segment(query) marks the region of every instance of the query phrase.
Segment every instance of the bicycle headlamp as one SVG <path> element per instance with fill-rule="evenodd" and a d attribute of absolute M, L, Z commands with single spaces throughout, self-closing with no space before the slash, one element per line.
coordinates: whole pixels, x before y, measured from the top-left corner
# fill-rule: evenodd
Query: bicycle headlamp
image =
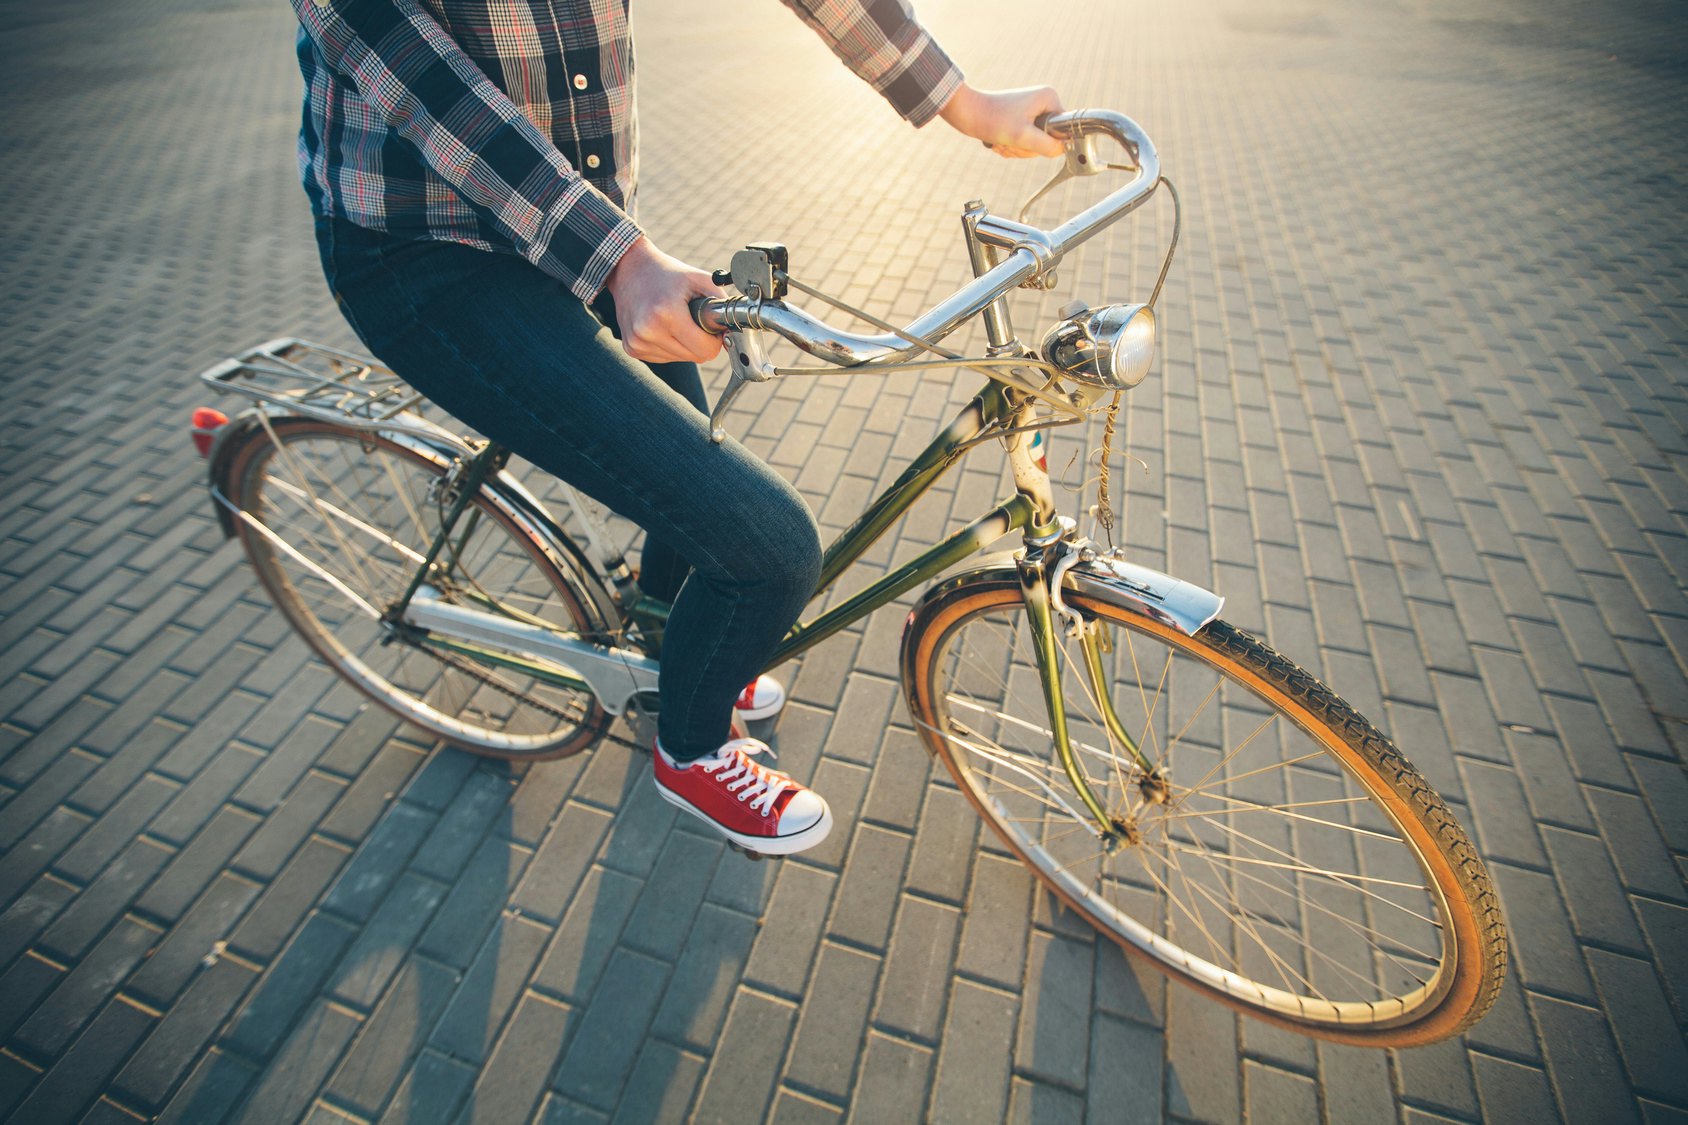
<path fill-rule="evenodd" d="M 1044 359 L 1078 382 L 1111 390 L 1126 390 L 1139 384 L 1147 374 L 1153 359 L 1155 339 L 1155 319 L 1152 309 L 1143 303 L 1086 309 L 1058 323 L 1045 334 L 1040 349 Z"/>

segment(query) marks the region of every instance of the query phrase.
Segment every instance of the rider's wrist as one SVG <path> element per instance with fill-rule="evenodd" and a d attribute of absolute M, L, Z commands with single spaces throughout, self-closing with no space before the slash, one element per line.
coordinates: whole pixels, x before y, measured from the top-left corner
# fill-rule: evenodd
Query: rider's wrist
<path fill-rule="evenodd" d="M 964 80 L 939 110 L 939 116 L 954 129 L 965 134 L 971 135 L 968 127 L 975 115 L 978 91 Z"/>
<path fill-rule="evenodd" d="M 605 278 L 605 287 L 613 293 L 627 279 L 630 274 L 651 261 L 656 252 L 655 248 L 647 236 L 641 234 L 619 257 L 611 267 Z"/>

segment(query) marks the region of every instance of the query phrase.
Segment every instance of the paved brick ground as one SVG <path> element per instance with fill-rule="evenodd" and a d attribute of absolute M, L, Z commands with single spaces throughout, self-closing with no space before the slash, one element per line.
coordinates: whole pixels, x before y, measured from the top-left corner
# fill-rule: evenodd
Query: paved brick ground
<path fill-rule="evenodd" d="M 1459 809 L 1493 867 L 1515 930 L 1516 968 L 1499 1009 L 1462 1042 L 1389 1054 L 1328 1047 L 1265 1030 L 1159 981 L 1050 911 L 1018 868 L 980 849 L 954 790 L 934 786 L 894 695 L 895 609 L 807 657 L 778 732 L 786 766 L 815 777 L 842 816 L 835 840 L 797 861 L 752 865 L 678 823 L 642 782 L 624 730 L 583 757 L 522 772 L 430 746 L 337 686 L 289 635 L 216 530 L 184 432 L 194 372 L 228 351 L 283 331 L 349 344 L 317 276 L 290 154 L 297 99 L 286 5 L 252 0 L 0 2 L 0 380 L 0 691 L 0 1114 L 13 1121 L 662 1120 L 1311 1120 L 1681 1121 L 1688 1106 L 1688 804 L 1687 393 L 1688 20 L 1662 0 L 1116 3 L 1111 0 L 926 0 L 928 18 L 982 83 L 1058 78 L 1070 99 L 1126 107 L 1154 133 L 1187 202 L 1186 239 L 1165 305 L 1165 363 L 1132 400 L 1130 537 L 1144 560 L 1217 585 L 1238 622 L 1316 667 L 1390 730 Z M 954 213 L 970 194 L 1008 206 L 1035 177 L 950 136 L 906 131 L 775 7 L 640 0 L 649 221 L 664 244 L 706 262 L 755 237 L 787 240 L 799 275 L 907 316 L 962 276 Z M 836 527 L 966 389 L 933 379 L 826 383 L 751 397 L 734 421 Z M 1145 288 L 1170 216 L 1156 211 L 1069 270 L 1069 291 L 1120 296 Z M 984 464 L 952 480 L 902 534 L 922 536 L 973 512 L 999 485 Z"/>

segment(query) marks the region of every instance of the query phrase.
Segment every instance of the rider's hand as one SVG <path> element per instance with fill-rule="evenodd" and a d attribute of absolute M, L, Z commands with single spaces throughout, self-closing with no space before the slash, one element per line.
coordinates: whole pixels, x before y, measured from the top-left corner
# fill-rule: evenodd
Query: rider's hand
<path fill-rule="evenodd" d="M 698 296 L 724 297 L 725 293 L 710 280 L 710 275 L 664 253 L 643 236 L 619 260 L 605 283 L 613 298 L 624 350 L 632 357 L 648 362 L 706 361 L 719 354 L 721 339 L 699 328 L 691 317 L 687 302 Z"/>
<path fill-rule="evenodd" d="M 1000 155 L 1007 157 L 1061 156 L 1064 144 L 1036 126 L 1035 120 L 1040 114 L 1058 112 L 1063 108 L 1059 96 L 1051 87 L 1037 87 L 1000 91 L 980 91 L 964 83 L 940 111 L 940 116 L 957 131 L 984 142 Z"/>

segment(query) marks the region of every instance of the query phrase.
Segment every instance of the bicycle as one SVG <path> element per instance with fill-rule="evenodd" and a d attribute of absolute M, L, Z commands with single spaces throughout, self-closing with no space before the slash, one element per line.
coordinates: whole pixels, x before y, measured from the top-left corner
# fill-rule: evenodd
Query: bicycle
<path fill-rule="evenodd" d="M 1016 287 L 1047 288 L 1063 255 L 1166 188 L 1152 142 L 1127 116 L 1089 109 L 1056 115 L 1045 126 L 1066 143 L 1066 160 L 1053 182 L 1117 169 L 1130 180 L 1050 231 L 968 204 L 962 220 L 974 278 L 902 330 L 794 280 L 782 246 L 752 244 L 717 278 L 740 295 L 693 303 L 699 325 L 723 334 L 732 374 L 711 419 L 717 441 L 728 406 L 750 383 L 838 368 L 865 373 L 961 366 L 987 375 L 984 387 L 824 553 L 823 592 L 967 451 L 991 443 L 1006 449 L 1015 492 L 996 507 L 790 632 L 768 666 L 777 666 L 1014 532 L 1022 544 L 935 581 L 909 613 L 900 651 L 904 695 L 920 739 L 1013 854 L 1089 924 L 1181 982 L 1276 1026 L 1347 1043 L 1393 1047 L 1431 1042 L 1463 1031 L 1493 1006 L 1506 970 L 1507 938 L 1496 895 L 1477 852 L 1440 798 L 1382 733 L 1309 673 L 1219 617 L 1223 599 L 1085 539 L 1057 512 L 1048 472 L 1032 452 L 1033 434 L 1106 410 L 1101 511 L 1107 508 L 1106 451 L 1121 393 L 1141 383 L 1153 359 L 1154 306 L 1177 245 L 1176 223 L 1154 292 L 1146 303 L 1067 309 L 1034 350 L 1015 338 L 1005 296 Z M 578 752 L 655 692 L 665 607 L 643 597 L 595 506 L 563 487 L 586 547 L 506 467 L 509 451 L 426 420 L 417 394 L 372 360 L 292 339 L 273 341 L 204 372 L 206 383 L 256 400 L 233 421 L 199 417 L 218 517 L 289 621 L 331 667 L 376 701 L 433 734 L 476 753 L 535 761 Z M 794 287 L 879 327 L 877 335 L 839 330 L 784 299 Z M 986 355 L 966 358 L 936 343 L 975 315 L 984 317 Z M 829 367 L 776 368 L 760 346 L 768 331 Z M 1120 146 L 1124 164 L 1101 159 L 1103 140 Z"/>

